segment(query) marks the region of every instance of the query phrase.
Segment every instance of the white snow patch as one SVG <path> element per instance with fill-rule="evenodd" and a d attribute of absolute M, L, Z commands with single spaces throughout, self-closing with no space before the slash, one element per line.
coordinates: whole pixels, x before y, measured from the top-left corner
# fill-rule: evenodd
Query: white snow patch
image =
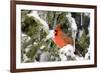
<path fill-rule="evenodd" d="M 75 57 L 77 61 L 84 60 L 84 58 L 83 57 L 75 56 Z"/>
<path fill-rule="evenodd" d="M 36 45 L 39 43 L 35 42 L 32 44 Z"/>
<path fill-rule="evenodd" d="M 31 39 L 29 36 L 23 33 L 21 34 L 22 40 L 23 43 L 24 41 L 27 42 Z"/>
<path fill-rule="evenodd" d="M 32 45 L 33 44 L 29 45 L 25 48 L 25 52 L 27 53 L 30 49 L 30 48 Z"/>
<path fill-rule="evenodd" d="M 68 13 L 66 16 L 68 19 L 71 25 L 72 30 L 77 31 L 77 25 L 75 20 L 71 15 L 71 13 Z"/>
<path fill-rule="evenodd" d="M 44 62 L 49 60 L 50 56 L 49 52 L 43 52 L 40 56 L 40 62 Z"/>
<path fill-rule="evenodd" d="M 24 53 L 23 58 L 24 56 L 24 61 L 22 62 L 25 62 L 29 60 L 29 59 Z"/>
<path fill-rule="evenodd" d="M 75 41 L 77 30 L 77 25 L 75 20 L 72 16 L 70 12 L 67 14 L 66 13 L 66 18 L 67 16 L 69 23 L 70 21 L 72 32 L 72 36 L 74 40 L 74 49 L 75 47 Z"/>
<path fill-rule="evenodd" d="M 88 60 L 90 56 L 90 47 L 86 49 L 88 49 L 88 51 L 85 55 L 85 59 Z"/>
<path fill-rule="evenodd" d="M 46 40 L 51 39 L 49 38 L 54 38 L 55 37 L 54 32 L 54 30 L 49 30 L 49 34 L 46 36 Z"/>
<path fill-rule="evenodd" d="M 74 60 L 80 61 L 81 60 L 87 60 L 83 57 L 81 57 L 79 56 L 74 54 L 75 50 L 75 48 L 71 45 L 70 44 L 65 46 L 59 50 L 59 55 L 61 59 L 61 61 L 67 61 L 67 57 L 69 56 Z"/>
<path fill-rule="evenodd" d="M 45 46 L 43 44 L 40 48 L 40 49 L 44 49 Z"/>
<path fill-rule="evenodd" d="M 62 61 L 66 61 L 67 60 L 67 56 L 75 57 L 74 52 L 75 52 L 75 48 L 71 45 L 69 44 L 65 46 L 59 50 L 60 54 L 59 55 Z"/>

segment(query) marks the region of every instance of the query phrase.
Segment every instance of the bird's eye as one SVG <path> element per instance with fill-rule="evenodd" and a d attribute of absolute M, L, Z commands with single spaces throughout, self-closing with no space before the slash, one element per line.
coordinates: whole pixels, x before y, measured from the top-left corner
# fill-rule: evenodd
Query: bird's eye
<path fill-rule="evenodd" d="M 57 34 L 57 30 L 55 30 L 55 37 Z"/>
<path fill-rule="evenodd" d="M 55 30 L 55 37 L 57 34 L 57 30 Z"/>

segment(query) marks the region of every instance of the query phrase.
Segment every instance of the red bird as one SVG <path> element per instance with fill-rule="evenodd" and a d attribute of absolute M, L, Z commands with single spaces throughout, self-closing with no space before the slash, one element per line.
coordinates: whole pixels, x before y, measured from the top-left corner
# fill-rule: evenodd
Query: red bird
<path fill-rule="evenodd" d="M 73 45 L 73 39 L 63 32 L 60 25 L 58 24 L 55 28 L 54 32 L 54 36 L 53 40 L 56 45 L 60 48 L 61 48 L 69 44 Z"/>

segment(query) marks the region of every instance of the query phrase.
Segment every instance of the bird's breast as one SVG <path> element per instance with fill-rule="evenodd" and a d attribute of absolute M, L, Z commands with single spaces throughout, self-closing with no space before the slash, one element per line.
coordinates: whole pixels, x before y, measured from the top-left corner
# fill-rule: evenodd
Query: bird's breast
<path fill-rule="evenodd" d="M 55 36 L 55 38 L 53 40 L 56 45 L 60 48 L 62 48 L 65 44 L 65 42 L 62 37 L 58 36 Z"/>
<path fill-rule="evenodd" d="M 61 48 L 66 45 L 69 44 L 73 45 L 73 41 L 72 38 L 68 37 L 62 37 L 60 34 L 59 36 L 55 36 L 53 39 L 54 43 L 60 48 Z"/>

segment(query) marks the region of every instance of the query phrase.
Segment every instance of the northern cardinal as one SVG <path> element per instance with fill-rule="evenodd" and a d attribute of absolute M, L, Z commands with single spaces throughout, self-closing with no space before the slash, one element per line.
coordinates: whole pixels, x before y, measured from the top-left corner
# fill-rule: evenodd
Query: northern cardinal
<path fill-rule="evenodd" d="M 54 31 L 54 36 L 53 40 L 56 45 L 60 48 L 61 48 L 69 44 L 72 45 L 73 45 L 74 42 L 73 39 L 63 32 L 59 23 L 55 28 Z"/>

